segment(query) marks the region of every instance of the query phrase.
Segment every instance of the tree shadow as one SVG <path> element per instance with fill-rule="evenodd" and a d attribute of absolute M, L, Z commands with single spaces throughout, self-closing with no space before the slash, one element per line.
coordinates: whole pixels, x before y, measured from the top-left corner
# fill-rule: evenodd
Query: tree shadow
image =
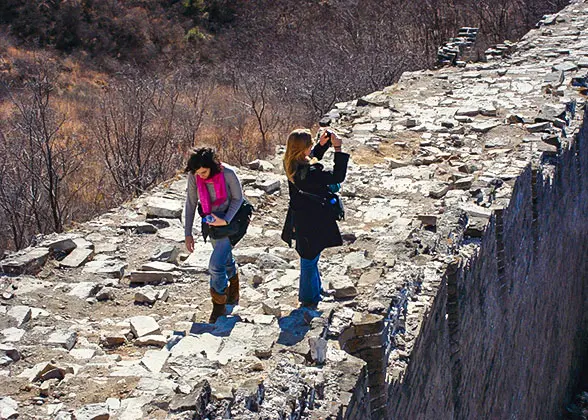
<path fill-rule="evenodd" d="M 280 334 L 277 343 L 288 346 L 293 346 L 302 340 L 310 329 L 311 319 L 321 316 L 322 311 L 310 309 L 311 308 L 299 308 L 294 310 L 287 316 L 281 318 L 278 322 L 280 329 Z"/>

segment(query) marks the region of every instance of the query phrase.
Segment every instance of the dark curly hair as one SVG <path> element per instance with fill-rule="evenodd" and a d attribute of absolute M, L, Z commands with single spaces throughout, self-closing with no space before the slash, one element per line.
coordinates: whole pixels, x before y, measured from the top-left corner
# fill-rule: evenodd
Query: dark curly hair
<path fill-rule="evenodd" d="M 193 173 L 202 167 L 211 169 L 210 176 L 214 176 L 222 171 L 221 163 L 215 151 L 212 147 L 201 147 L 190 150 L 190 154 L 186 165 L 185 172 Z"/>

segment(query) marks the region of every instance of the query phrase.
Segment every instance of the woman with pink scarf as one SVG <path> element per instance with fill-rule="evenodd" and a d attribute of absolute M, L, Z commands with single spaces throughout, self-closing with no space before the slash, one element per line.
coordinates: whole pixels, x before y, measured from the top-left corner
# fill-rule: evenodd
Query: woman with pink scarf
<path fill-rule="evenodd" d="M 201 217 L 212 216 L 207 223 L 211 226 L 224 226 L 231 222 L 243 202 L 243 194 L 241 185 L 234 171 L 221 163 L 213 148 L 204 147 L 191 150 L 186 169 L 188 174 L 187 191 L 187 198 L 185 208 L 185 242 L 188 252 L 194 252 L 194 239 L 192 235 L 192 228 L 197 208 Z M 209 322 L 214 324 L 218 317 L 224 315 L 226 310 L 226 304 L 233 305 L 237 304 L 239 299 L 239 281 L 237 268 L 232 253 L 232 247 L 229 237 L 217 239 L 211 239 L 213 250 L 209 262 L 210 284 L 210 291 L 213 307 Z"/>

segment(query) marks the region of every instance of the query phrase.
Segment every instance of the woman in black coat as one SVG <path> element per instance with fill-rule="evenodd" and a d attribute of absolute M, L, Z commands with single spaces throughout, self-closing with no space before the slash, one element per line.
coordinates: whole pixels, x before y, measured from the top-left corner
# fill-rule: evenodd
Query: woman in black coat
<path fill-rule="evenodd" d="M 335 214 L 323 198 L 329 195 L 329 185 L 341 183 L 345 180 L 349 155 L 341 151 L 342 141 L 335 133 L 326 130 L 320 137 L 319 142 L 312 148 L 312 137 L 310 131 L 305 129 L 298 129 L 291 132 L 288 138 L 286 151 L 283 162 L 288 179 L 290 203 L 281 238 L 291 246 L 292 239 L 297 243 L 295 247 L 301 259 L 301 269 L 299 293 L 299 300 L 302 306 L 316 306 L 320 300 L 321 282 L 318 266 L 319 254 L 326 248 L 342 245 L 342 238 L 335 218 Z M 334 150 L 334 170 L 328 171 L 318 162 L 332 143 Z"/>

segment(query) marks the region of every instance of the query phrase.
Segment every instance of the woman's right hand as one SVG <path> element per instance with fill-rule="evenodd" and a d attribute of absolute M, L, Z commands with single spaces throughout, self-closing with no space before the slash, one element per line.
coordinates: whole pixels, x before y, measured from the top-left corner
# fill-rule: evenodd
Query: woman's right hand
<path fill-rule="evenodd" d="M 194 250 L 194 240 L 192 236 L 188 236 L 186 237 L 185 238 L 185 244 L 188 251 L 188 252 L 192 253 Z"/>

